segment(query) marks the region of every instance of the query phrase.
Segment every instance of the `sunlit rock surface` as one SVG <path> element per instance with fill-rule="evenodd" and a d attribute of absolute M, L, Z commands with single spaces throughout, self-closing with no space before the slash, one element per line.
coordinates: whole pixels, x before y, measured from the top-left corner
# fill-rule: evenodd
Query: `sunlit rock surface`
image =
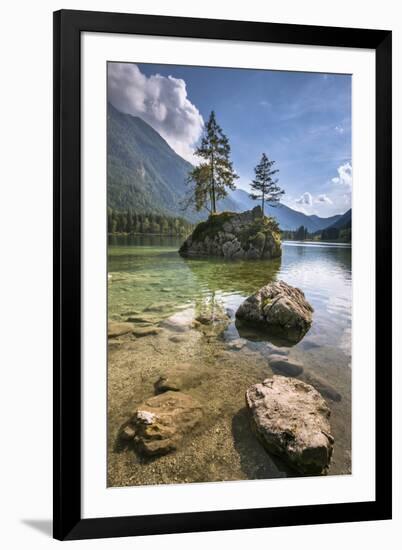
<path fill-rule="evenodd" d="M 327 404 L 320 394 L 311 386 L 297 379 L 280 376 L 274 376 L 252 386 L 246 391 L 246 404 L 251 414 L 252 424 L 260 441 L 269 452 L 280 456 L 295 469 L 301 473 L 315 475 L 327 472 L 332 455 L 334 442 L 329 422 L 330 410 Z"/>
<path fill-rule="evenodd" d="M 309 329 L 312 323 L 312 318 L 313 308 L 306 300 L 304 294 L 300 289 L 293 287 L 282 281 L 278 281 L 266 285 L 250 296 L 241 304 L 236 313 L 236 318 L 243 321 L 257 325 L 268 330 L 272 330 L 280 333 L 290 341 L 299 342 Z"/>
<path fill-rule="evenodd" d="M 279 229 L 274 219 L 262 215 L 262 209 L 258 206 L 252 210 L 241 213 L 225 212 L 211 215 L 206 221 L 198 224 L 192 233 L 180 247 L 179 252 L 183 257 L 203 257 L 216 256 L 228 259 L 269 259 L 281 256 L 281 242 Z"/>
<path fill-rule="evenodd" d="M 124 428 L 121 435 L 126 441 L 129 430 L 138 450 L 142 453 L 149 456 L 162 455 L 177 449 L 181 445 L 184 436 L 192 430 L 200 423 L 202 416 L 202 407 L 195 398 L 178 391 L 167 391 L 148 399 L 138 407 L 130 421 Z"/>

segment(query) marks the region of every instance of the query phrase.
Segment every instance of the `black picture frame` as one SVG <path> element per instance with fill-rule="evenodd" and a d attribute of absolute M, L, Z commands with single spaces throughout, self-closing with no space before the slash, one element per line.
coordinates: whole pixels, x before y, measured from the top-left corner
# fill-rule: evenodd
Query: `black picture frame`
<path fill-rule="evenodd" d="M 53 533 L 55 538 L 63 540 L 266 527 L 391 519 L 392 508 L 391 341 L 391 251 L 392 245 L 391 222 L 391 164 L 392 158 L 391 77 L 391 31 L 237 21 L 62 10 L 54 13 L 54 518 Z M 81 188 L 80 180 L 81 162 L 81 57 L 80 39 L 83 32 L 134 34 L 171 37 L 180 37 L 371 49 L 376 51 L 376 218 L 368 223 L 376 223 L 376 289 L 381 288 L 381 295 L 376 290 L 376 342 L 382 344 L 376 346 L 376 496 L 375 501 L 333 504 L 135 516 L 82 519 L 81 510 Z"/>

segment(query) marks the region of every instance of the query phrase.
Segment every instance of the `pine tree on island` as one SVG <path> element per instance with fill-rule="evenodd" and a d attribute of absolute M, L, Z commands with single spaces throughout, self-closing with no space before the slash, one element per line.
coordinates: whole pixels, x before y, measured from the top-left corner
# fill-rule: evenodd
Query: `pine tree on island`
<path fill-rule="evenodd" d="M 195 154 L 202 159 L 202 162 L 191 170 L 188 177 L 188 181 L 195 184 L 193 194 L 190 201 L 198 212 L 206 207 L 212 215 L 217 212 L 217 202 L 228 195 L 228 189 L 235 190 L 235 181 L 238 177 L 233 168 L 230 158 L 230 145 L 228 139 L 217 122 L 214 111 L 212 111 L 205 127 L 200 146 L 196 149 Z"/>
<path fill-rule="evenodd" d="M 284 191 L 277 185 L 278 179 L 273 177 L 279 170 L 273 168 L 275 161 L 270 161 L 265 153 L 263 153 L 259 164 L 255 168 L 255 178 L 250 185 L 251 189 L 256 192 L 250 193 L 250 197 L 254 200 L 261 200 L 262 216 L 264 216 L 264 208 L 266 203 L 272 206 L 277 206 Z"/>

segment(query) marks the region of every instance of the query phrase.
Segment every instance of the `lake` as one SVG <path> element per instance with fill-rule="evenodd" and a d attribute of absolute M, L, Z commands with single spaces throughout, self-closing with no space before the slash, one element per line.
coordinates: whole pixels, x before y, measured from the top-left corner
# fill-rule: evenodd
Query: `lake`
<path fill-rule="evenodd" d="M 331 410 L 331 426 L 335 440 L 334 453 L 329 474 L 347 474 L 351 472 L 351 246 L 346 244 L 284 241 L 282 258 L 278 260 L 229 262 L 219 259 L 184 259 L 176 253 L 183 239 L 157 236 L 130 236 L 126 237 L 109 237 L 108 260 L 108 318 L 121 321 L 129 319 L 141 326 L 157 326 L 176 312 L 196 312 L 209 304 L 215 304 L 229 312 L 231 320 L 224 332 L 216 337 L 191 330 L 180 338 L 171 339 L 172 334 L 166 330 L 157 335 L 109 345 L 108 381 L 109 439 L 108 486 L 288 477 L 295 475 L 276 459 L 271 458 L 255 439 L 249 428 L 244 402 L 244 393 L 248 386 L 273 374 L 266 360 L 267 355 L 278 349 L 303 363 L 306 371 L 326 380 L 341 396 L 339 403 L 328 400 Z M 160 375 L 178 376 L 183 384 L 183 390 L 197 398 L 205 408 L 204 425 L 181 450 L 153 460 L 144 460 L 131 449 L 119 448 L 116 439 L 119 428 L 135 406 L 153 394 L 153 384 Z M 301 289 L 314 309 L 312 327 L 301 341 L 293 346 L 267 340 L 249 330 L 245 332 L 235 324 L 234 312 L 244 299 L 268 282 L 281 279 Z M 240 340 L 240 346 L 231 346 Z"/>

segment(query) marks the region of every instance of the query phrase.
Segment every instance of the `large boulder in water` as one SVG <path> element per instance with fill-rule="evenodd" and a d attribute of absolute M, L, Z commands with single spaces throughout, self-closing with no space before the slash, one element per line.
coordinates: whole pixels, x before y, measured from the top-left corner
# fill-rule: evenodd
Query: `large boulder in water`
<path fill-rule="evenodd" d="M 261 207 L 257 206 L 252 210 L 241 213 L 225 212 L 210 215 L 206 221 L 198 224 L 192 233 L 180 247 L 179 252 L 183 257 L 203 257 L 216 256 L 228 259 L 269 259 L 281 256 L 281 242 L 279 228 L 275 220 L 262 214 Z"/>
<path fill-rule="evenodd" d="M 246 393 L 246 403 L 251 415 L 252 425 L 259 439 L 268 452 L 281 457 L 292 467 L 299 472 L 306 475 L 315 475 L 326 473 L 332 456 L 334 440 L 332 436 L 329 422 L 330 410 L 322 396 L 311 386 L 297 379 L 280 376 L 274 376 L 261 383 L 251 386 Z"/>
<path fill-rule="evenodd" d="M 312 318 L 313 308 L 306 300 L 304 294 L 300 289 L 293 287 L 282 281 L 278 281 L 266 285 L 250 296 L 242 303 L 236 312 L 236 318 L 243 321 L 256 325 L 261 328 L 278 335 L 278 334 L 293 342 L 298 342 L 306 333 L 309 329 L 312 323 Z"/>

